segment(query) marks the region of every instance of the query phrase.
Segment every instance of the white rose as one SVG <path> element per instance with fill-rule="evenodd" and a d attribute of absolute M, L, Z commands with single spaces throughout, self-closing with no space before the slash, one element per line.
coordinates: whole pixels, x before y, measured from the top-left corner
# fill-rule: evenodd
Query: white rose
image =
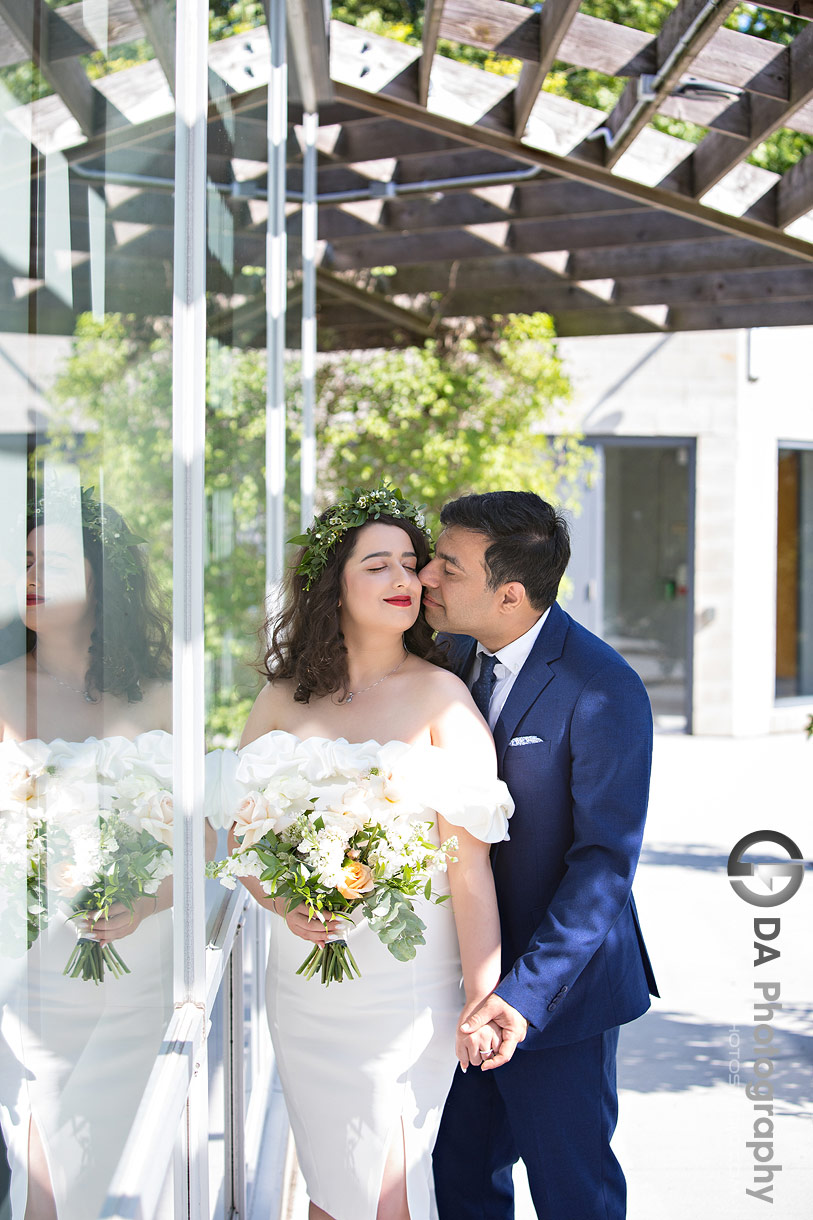
<path fill-rule="evenodd" d="M 171 793 L 165 790 L 156 793 L 149 799 L 140 820 L 142 829 L 146 830 L 157 841 L 172 848 L 173 842 L 173 830 L 174 818 L 173 799 Z"/>
<path fill-rule="evenodd" d="M 235 835 L 241 842 L 243 847 L 253 846 L 268 831 L 274 828 L 275 818 L 267 800 L 262 793 L 254 791 L 247 794 L 240 802 L 234 812 L 233 825 Z"/>

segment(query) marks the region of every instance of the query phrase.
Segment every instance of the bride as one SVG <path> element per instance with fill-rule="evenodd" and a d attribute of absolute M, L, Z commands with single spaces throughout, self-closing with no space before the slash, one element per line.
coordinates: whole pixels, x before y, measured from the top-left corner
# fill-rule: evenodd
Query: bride
<path fill-rule="evenodd" d="M 456 1032 L 462 1007 L 467 1013 L 492 991 L 500 977 L 500 934 L 488 845 L 505 837 L 512 804 L 498 779 L 492 739 L 464 684 L 445 669 L 422 613 L 418 571 L 429 559 L 429 544 L 421 513 L 387 486 L 353 494 L 321 515 L 309 530 L 290 579 L 286 605 L 273 630 L 264 666 L 268 679 L 251 712 L 241 741 L 242 768 L 276 750 L 296 748 L 323 769 L 325 760 L 369 753 L 371 743 L 404 743 L 408 768 L 427 782 L 426 817 L 435 821 L 437 843 L 454 835 L 458 843 L 448 869 L 451 904 L 414 900 L 427 940 L 410 963 L 395 960 L 362 920 L 346 934 L 362 977 L 329 988 L 295 975 L 303 955 L 302 941 L 321 946 L 337 925 L 310 919 L 304 905 L 286 913 L 284 901 L 267 897 L 256 878 L 241 879 L 259 902 L 275 911 L 267 980 L 268 1018 L 300 1165 L 308 1187 L 311 1220 L 425 1220 L 436 1215 L 430 1156 L 455 1065 L 476 1067 L 499 1046 L 499 1032 L 489 1027 L 466 1039 Z"/>

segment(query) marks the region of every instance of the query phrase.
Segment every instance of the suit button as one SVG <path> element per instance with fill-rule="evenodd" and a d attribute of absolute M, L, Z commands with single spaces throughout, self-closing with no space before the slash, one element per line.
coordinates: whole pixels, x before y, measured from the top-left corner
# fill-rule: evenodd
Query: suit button
<path fill-rule="evenodd" d="M 568 989 L 566 985 L 563 985 L 553 998 L 547 1007 L 548 1012 L 553 1011 L 558 1002 L 567 991 Z"/>

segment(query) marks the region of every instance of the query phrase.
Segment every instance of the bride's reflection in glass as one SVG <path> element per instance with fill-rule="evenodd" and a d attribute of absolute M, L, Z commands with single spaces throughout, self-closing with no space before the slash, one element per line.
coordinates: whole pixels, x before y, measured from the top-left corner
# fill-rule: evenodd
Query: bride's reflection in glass
<path fill-rule="evenodd" d="M 0 1115 L 12 1173 L 11 1220 L 89 1220 L 98 1215 L 158 1049 L 171 1005 L 171 663 L 168 622 L 158 603 L 142 544 L 118 513 L 86 489 L 33 506 L 28 515 L 25 577 L 18 585 L 19 614 L 26 631 L 26 653 L 0 666 L 0 916 L 1 927 Z"/>

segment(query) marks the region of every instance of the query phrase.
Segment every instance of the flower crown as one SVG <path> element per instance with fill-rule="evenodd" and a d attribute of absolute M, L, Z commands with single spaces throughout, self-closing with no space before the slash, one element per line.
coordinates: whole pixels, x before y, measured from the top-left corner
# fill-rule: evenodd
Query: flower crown
<path fill-rule="evenodd" d="M 147 541 L 132 532 L 117 511 L 94 497 L 95 487 L 81 488 L 78 496 L 74 490 L 61 490 L 47 497 L 47 515 L 64 512 L 69 519 L 79 511 L 82 529 L 88 532 L 102 548 L 105 567 L 109 566 L 121 582 L 126 592 L 131 593 L 135 590 L 135 581 L 142 571 L 134 548 L 143 544 Z M 38 524 L 44 524 L 46 513 L 46 498 L 42 497 L 33 505 L 33 517 Z"/>
<path fill-rule="evenodd" d="M 426 524 L 423 508 L 404 499 L 400 491 L 384 482 L 374 489 L 342 489 L 343 498 L 320 515 L 306 533 L 289 539 L 290 544 L 303 546 L 305 550 L 296 570 L 305 577 L 304 589 L 308 591 L 327 565 L 329 554 L 347 531 L 384 516 L 411 520 L 431 542 L 431 533 Z"/>

